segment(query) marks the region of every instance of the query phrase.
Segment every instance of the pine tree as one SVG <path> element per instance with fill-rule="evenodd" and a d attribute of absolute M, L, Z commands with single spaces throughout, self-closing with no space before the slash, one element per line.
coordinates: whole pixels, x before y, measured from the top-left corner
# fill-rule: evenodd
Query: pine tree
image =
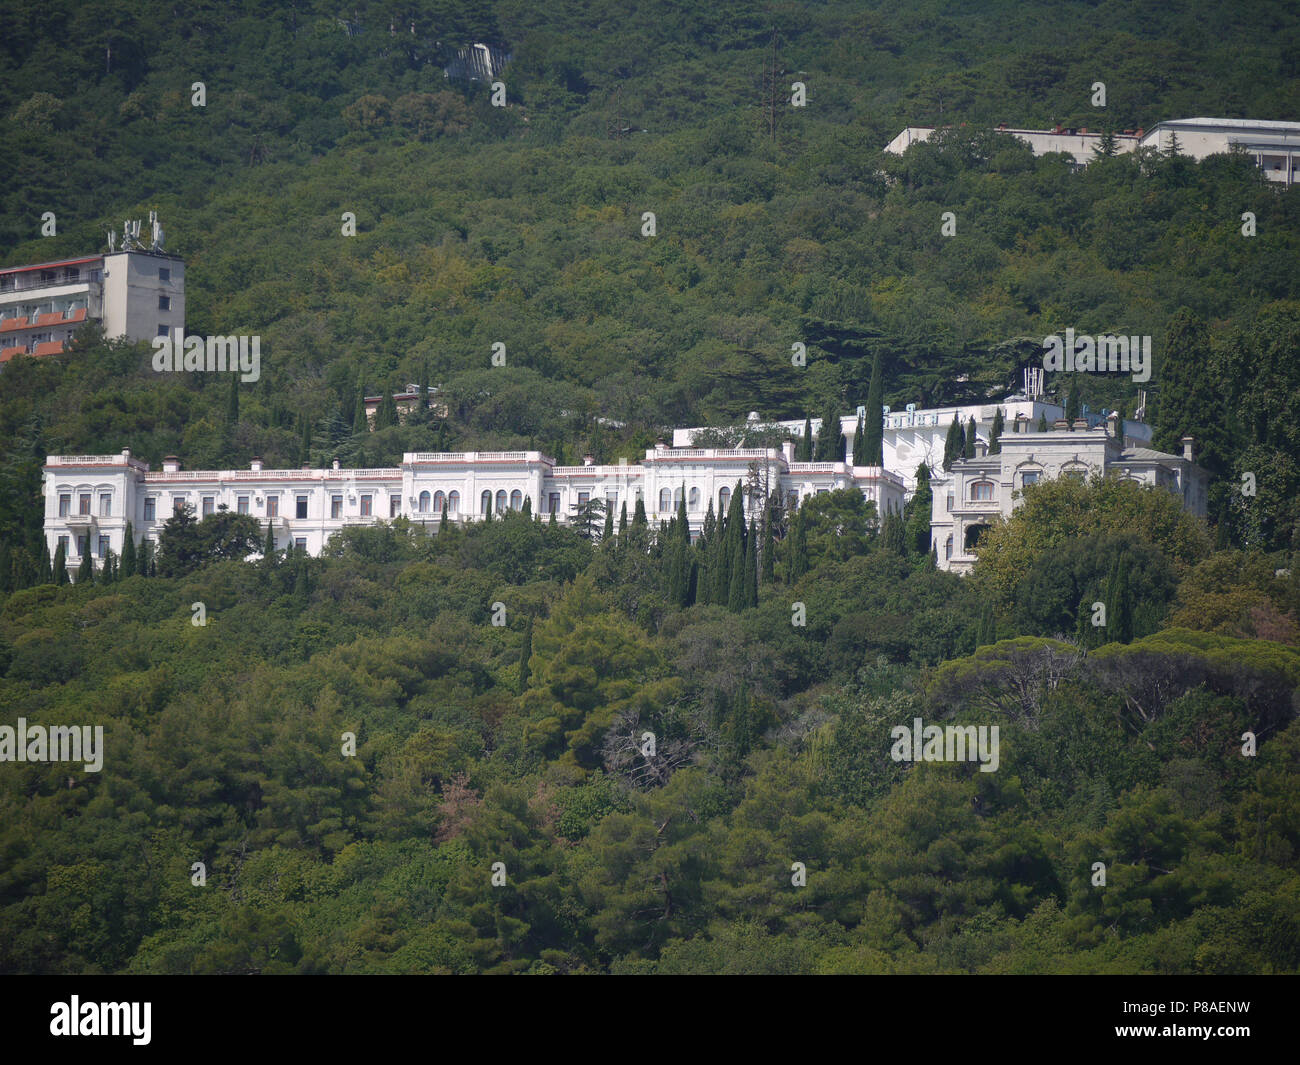
<path fill-rule="evenodd" d="M 1000 439 L 1005 427 L 1005 423 L 1001 406 L 996 409 L 995 415 L 990 432 L 989 447 L 988 453 L 992 455 L 1001 453 Z"/>
<path fill-rule="evenodd" d="M 120 565 L 120 571 L 123 577 L 135 576 L 137 569 L 137 554 L 134 539 L 134 532 L 132 523 L 128 521 L 125 528 L 123 540 L 123 547 Z"/>
<path fill-rule="evenodd" d="M 865 434 L 862 453 L 862 465 L 873 466 L 883 466 L 883 377 L 880 352 L 877 350 L 873 363 L 872 372 L 865 412 Z"/>
<path fill-rule="evenodd" d="M 529 663 L 532 655 L 533 637 L 533 619 L 529 615 L 525 620 L 519 663 L 519 693 L 522 694 L 527 687 L 531 675 Z"/>
<path fill-rule="evenodd" d="M 945 442 L 943 462 L 943 470 L 949 471 L 955 459 L 962 457 L 964 449 L 964 440 L 958 414 L 954 413 L 953 420 L 949 428 Z"/>
<path fill-rule="evenodd" d="M 971 416 L 967 427 L 963 444 L 963 457 L 967 459 L 971 459 L 975 457 L 975 451 L 977 440 L 977 427 L 975 418 Z"/>
<path fill-rule="evenodd" d="M 65 585 L 69 583 L 69 577 L 66 566 L 66 551 L 62 540 L 60 540 L 56 548 L 53 560 L 51 579 L 55 585 Z"/>

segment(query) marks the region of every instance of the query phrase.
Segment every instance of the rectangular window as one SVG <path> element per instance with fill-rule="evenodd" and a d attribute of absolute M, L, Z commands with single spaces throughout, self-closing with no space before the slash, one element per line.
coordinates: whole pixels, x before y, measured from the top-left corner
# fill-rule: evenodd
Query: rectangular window
<path fill-rule="evenodd" d="M 215 510 L 215 498 L 211 496 L 204 496 L 202 500 L 202 516 L 205 517 L 213 515 Z"/>
<path fill-rule="evenodd" d="M 1022 485 L 1030 485 L 1038 483 L 1039 479 L 1039 472 L 1027 472 L 1022 475 Z"/>
<path fill-rule="evenodd" d="M 156 514 L 156 497 L 147 497 L 144 501 L 144 517 L 147 522 L 151 522 L 155 520 Z"/>
<path fill-rule="evenodd" d="M 160 282 L 170 282 L 170 269 L 165 267 L 160 267 L 158 274 Z"/>
<path fill-rule="evenodd" d="M 618 507 L 618 498 L 617 493 L 607 493 L 606 498 L 606 502 L 607 512 L 613 513 L 617 513 Z"/>
<path fill-rule="evenodd" d="M 341 495 L 333 495 L 331 498 L 331 519 L 339 519 L 342 515 L 342 505 L 343 501 Z"/>
<path fill-rule="evenodd" d="M 58 513 L 60 517 L 65 517 L 70 514 L 71 496 L 65 494 L 59 496 L 59 508 Z"/>
<path fill-rule="evenodd" d="M 160 324 L 157 326 L 156 335 L 158 337 L 166 337 L 169 333 L 169 327 L 164 324 Z"/>
<path fill-rule="evenodd" d="M 308 496 L 296 496 L 296 519 L 307 519 Z"/>
<path fill-rule="evenodd" d="M 237 496 L 237 513 L 247 515 L 249 512 L 249 496 Z"/>
<path fill-rule="evenodd" d="M 578 492 L 578 506 L 580 507 L 586 505 L 590 500 L 590 492 Z"/>
<path fill-rule="evenodd" d="M 84 493 L 79 496 L 79 515 L 91 515 L 91 497 L 89 493 Z"/>
<path fill-rule="evenodd" d="M 279 497 L 276 495 L 268 495 L 266 500 L 267 514 L 268 518 L 274 518 L 278 517 L 278 503 Z"/>
<path fill-rule="evenodd" d="M 170 311 L 171 307 L 171 297 L 166 295 L 160 295 L 158 299 L 158 309 L 162 311 Z"/>
<path fill-rule="evenodd" d="M 295 547 L 297 551 L 305 552 L 307 547 L 307 541 L 305 537 L 297 537 L 295 540 Z"/>
<path fill-rule="evenodd" d="M 104 534 L 98 537 L 98 545 L 97 556 L 101 559 L 105 558 L 110 547 L 110 538 Z"/>
<path fill-rule="evenodd" d="M 948 513 L 953 512 L 954 502 L 954 493 L 949 492 L 946 496 L 946 508 Z"/>
<path fill-rule="evenodd" d="M 77 553 L 79 557 L 85 555 L 88 549 L 88 535 L 77 535 Z"/>
<path fill-rule="evenodd" d="M 553 492 L 549 494 L 549 509 L 548 513 L 558 513 L 560 508 L 560 493 Z"/>
<path fill-rule="evenodd" d="M 175 497 L 173 500 L 173 511 L 174 515 L 179 515 L 186 503 L 185 499 L 182 497 Z"/>
<path fill-rule="evenodd" d="M 100 498 L 100 516 L 111 516 L 111 503 L 112 497 L 110 493 L 101 493 Z"/>
<path fill-rule="evenodd" d="M 57 544 L 63 548 L 65 558 L 67 557 L 69 549 L 69 536 L 65 535 L 60 535 L 57 540 Z"/>
<path fill-rule="evenodd" d="M 360 498 L 360 512 L 362 516 L 372 516 L 372 496 L 369 494 L 363 494 Z"/>
<path fill-rule="evenodd" d="M 390 517 L 396 517 L 400 515 L 401 502 L 401 496 L 393 493 L 390 497 Z"/>

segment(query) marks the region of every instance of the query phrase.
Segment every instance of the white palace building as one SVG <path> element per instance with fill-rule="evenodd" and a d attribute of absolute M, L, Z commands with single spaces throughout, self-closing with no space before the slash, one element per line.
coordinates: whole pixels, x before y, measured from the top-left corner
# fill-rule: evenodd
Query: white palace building
<path fill-rule="evenodd" d="M 347 528 L 402 517 L 437 528 L 445 505 L 449 521 L 463 523 L 522 508 L 527 498 L 531 510 L 566 524 L 591 499 L 601 499 L 617 519 L 625 503 L 630 519 L 640 498 L 651 523 L 672 519 L 684 497 L 693 536 L 700 532 L 711 501 L 715 512 L 725 513 L 738 484 L 757 486 L 756 494 L 745 493 L 745 512 L 757 515 L 767 494 L 779 490 L 788 504 L 821 492 L 856 486 L 883 513 L 901 511 L 905 493 L 902 477 L 879 467 L 857 467 L 844 462 L 794 463 L 792 443 L 780 449 L 709 449 L 656 447 L 638 464 L 559 466 L 541 452 L 406 453 L 399 467 L 363 469 L 266 469 L 255 459 L 248 470 L 187 471 L 175 457 L 168 457 L 156 472 L 125 450 L 117 455 L 50 455 L 44 467 L 45 533 L 52 556 L 61 542 L 71 570 L 89 551 L 98 567 L 110 549 L 120 557 L 129 520 L 137 538 L 156 541 L 164 522 L 187 503 L 201 519 L 221 507 L 256 518 L 264 529 L 269 525 L 279 548 L 294 546 L 318 556 L 332 535 Z"/>

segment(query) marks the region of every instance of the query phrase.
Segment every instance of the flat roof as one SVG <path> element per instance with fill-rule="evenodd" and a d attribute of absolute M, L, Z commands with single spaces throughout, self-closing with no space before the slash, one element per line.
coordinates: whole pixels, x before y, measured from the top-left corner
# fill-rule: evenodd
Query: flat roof
<path fill-rule="evenodd" d="M 75 259 L 61 260 L 24 266 L 4 268 L 0 269 L 0 274 L 23 272 L 75 265 L 102 260 L 103 255 L 95 255 Z"/>

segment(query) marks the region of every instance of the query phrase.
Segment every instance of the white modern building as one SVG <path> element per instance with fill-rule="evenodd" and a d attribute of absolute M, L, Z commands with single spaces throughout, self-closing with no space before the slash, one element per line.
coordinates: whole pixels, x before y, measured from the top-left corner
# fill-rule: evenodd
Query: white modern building
<path fill-rule="evenodd" d="M 60 353 L 76 329 L 87 320 L 100 320 L 107 337 L 146 341 L 185 325 L 185 266 L 181 257 L 150 250 L 131 250 L 0 269 L 0 365 L 19 355 L 38 357 Z"/>
<path fill-rule="evenodd" d="M 939 568 L 967 574 L 976 562 L 979 539 L 997 517 L 1008 518 L 1018 504 L 1022 490 L 1043 480 L 1066 476 L 1084 481 L 1096 475 L 1112 475 L 1169 491 L 1180 498 L 1184 509 L 1204 518 L 1207 510 L 1208 473 L 1193 461 L 1192 438 L 1182 439 L 1183 455 L 1174 456 L 1143 447 L 1129 446 L 1115 436 L 1115 421 L 1090 428 L 1080 419 L 1072 432 L 1061 419 L 1048 432 L 1015 432 L 1000 437 L 1000 453 L 989 455 L 985 444 L 977 445 L 975 458 L 953 461 L 951 470 L 932 482 L 931 542 L 937 554 Z"/>
<path fill-rule="evenodd" d="M 955 418 L 965 431 L 974 417 L 978 444 L 988 447 L 996 412 L 1001 409 L 1004 421 L 1003 435 L 1035 429 L 1043 418 L 1049 426 L 1064 417 L 1064 408 L 1054 402 L 1012 394 L 1001 401 L 922 409 L 911 403 L 898 412 L 885 405 L 883 420 L 883 467 L 900 475 L 909 500 L 916 487 L 915 472 L 922 462 L 929 467 L 932 478 L 943 475 L 942 464 L 948 432 Z M 1149 444 L 1153 432 L 1145 422 L 1125 419 L 1122 436 L 1127 446 L 1140 447 Z M 775 426 L 802 438 L 804 419 L 762 423 L 755 411 L 748 416 L 750 426 Z M 856 414 L 841 416 L 841 430 L 846 440 L 846 455 L 851 456 L 859 414 L 865 415 L 865 408 L 859 408 Z M 703 428 L 675 429 L 673 440 L 674 447 L 690 447 Z M 1090 428 L 1107 423 L 1106 415 L 1084 410 L 1082 417 Z M 822 419 L 811 419 L 813 434 L 820 433 Z"/>
<path fill-rule="evenodd" d="M 1176 141 L 1181 153 L 1199 161 L 1211 155 L 1225 153 L 1238 146 L 1250 154 L 1269 180 L 1289 185 L 1300 179 L 1300 122 L 1197 117 L 1162 121 L 1148 129 L 1125 130 L 1114 134 L 1116 153 L 1124 153 L 1150 147 L 1167 153 Z M 1103 134 L 1098 128 L 1056 126 L 1053 130 L 1033 130 L 1008 127 L 1003 123 L 996 130 L 1013 135 L 1028 144 L 1036 156 L 1057 152 L 1070 153 L 1077 169 L 1086 166 L 1095 159 Z M 919 126 L 906 128 L 890 141 L 885 151 L 899 156 L 914 143 L 928 141 L 936 127 Z"/>
<path fill-rule="evenodd" d="M 842 462 L 794 463 L 791 444 L 782 449 L 705 449 L 656 447 L 638 464 L 559 466 L 541 452 L 406 453 L 401 466 L 375 469 L 266 469 L 256 459 L 247 470 L 186 471 L 175 457 L 167 457 L 157 472 L 125 450 L 118 455 L 49 456 L 44 467 L 45 535 L 52 556 L 61 543 L 71 569 L 89 552 L 98 567 L 110 549 L 120 557 L 128 520 L 137 539 L 156 540 L 164 522 L 187 503 L 200 519 L 222 508 L 251 516 L 274 533 L 277 547 L 294 546 L 318 556 L 331 535 L 346 528 L 402 517 L 437 528 L 445 507 L 449 522 L 468 522 L 524 506 L 567 524 L 589 501 L 600 500 L 618 518 L 625 504 L 630 519 L 640 498 L 651 523 L 672 519 L 684 498 L 693 536 L 701 530 L 711 502 L 716 513 L 727 511 L 732 493 L 742 485 L 746 512 L 756 515 L 773 490 L 789 503 L 835 489 L 856 488 L 883 513 L 900 511 L 905 490 L 900 476 L 877 467 L 856 467 Z"/>

